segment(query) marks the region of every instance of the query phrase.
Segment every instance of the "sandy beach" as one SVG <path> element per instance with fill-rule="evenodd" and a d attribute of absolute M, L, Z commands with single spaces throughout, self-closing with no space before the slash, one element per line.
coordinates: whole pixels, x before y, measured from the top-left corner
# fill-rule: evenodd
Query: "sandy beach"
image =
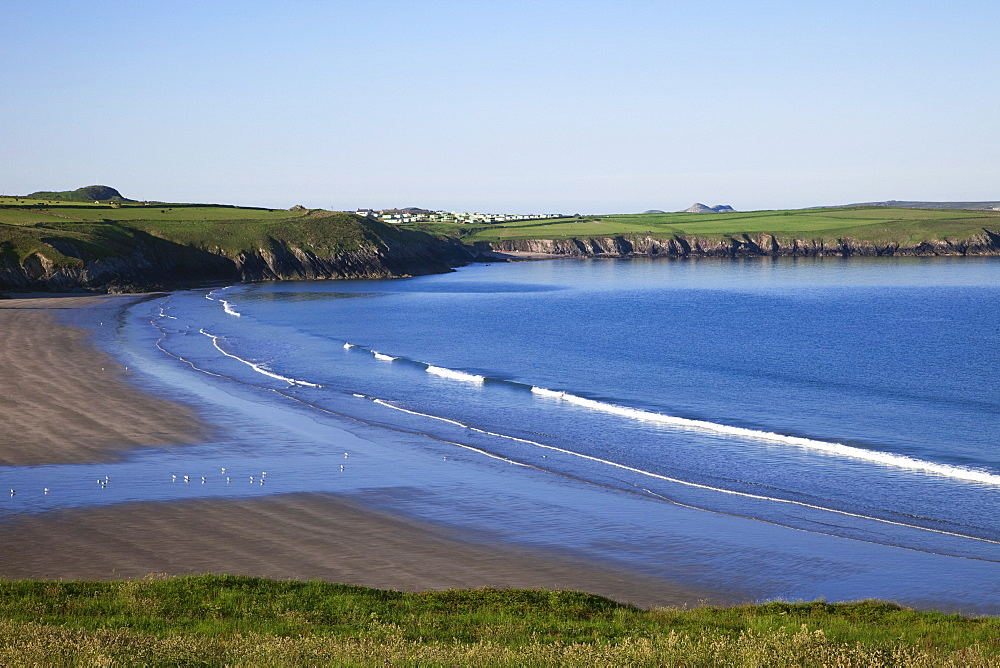
<path fill-rule="evenodd" d="M 644 606 L 695 605 L 702 601 L 728 602 L 724 593 L 701 590 L 562 555 L 504 544 L 485 544 L 464 540 L 452 530 L 368 509 L 350 500 L 327 494 L 286 494 L 254 499 L 129 503 L 16 516 L 0 521 L 5 546 L 0 556 L 0 578 L 95 579 L 141 578 L 151 574 L 231 573 L 295 579 L 313 579 L 406 590 L 496 586 L 583 590 Z M 10 466 L 109 461 L 130 448 L 192 443 L 208 431 L 191 408 L 144 393 L 128 382 L 128 373 L 117 361 L 88 345 L 86 330 L 57 323 L 57 309 L 84 309 L 117 297 L 70 297 L 0 300 L 0 367 L 2 374 L 0 464 Z"/>
<path fill-rule="evenodd" d="M 0 564 L 0 578 L 103 579 L 139 578 L 152 574 L 229 573 L 288 579 L 312 579 L 410 591 L 453 588 L 512 587 L 583 590 L 643 606 L 684 605 L 721 597 L 659 580 L 551 554 L 504 545 L 468 543 L 441 528 L 371 510 L 328 494 L 292 494 L 254 499 L 125 504 L 90 510 L 72 510 L 24 517 L 0 524 L 6 546 Z"/>
<path fill-rule="evenodd" d="M 88 333 L 81 328 L 57 324 L 57 314 L 64 309 L 78 309 L 133 297 L 99 296 L 94 295 L 0 300 L 0 421 L 4 426 L 0 438 L 0 465 L 24 465 L 84 463 L 112 460 L 123 451 L 134 447 L 173 445 L 197 441 L 206 430 L 190 408 L 137 391 L 127 380 L 128 373 L 118 361 L 87 344 Z"/>

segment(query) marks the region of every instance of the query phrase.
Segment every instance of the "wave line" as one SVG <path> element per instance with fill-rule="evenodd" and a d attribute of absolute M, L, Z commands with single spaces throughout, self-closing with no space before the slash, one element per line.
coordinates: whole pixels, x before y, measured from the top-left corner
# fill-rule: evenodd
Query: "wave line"
<path fill-rule="evenodd" d="M 219 345 L 218 341 L 219 337 L 209 333 L 203 329 L 199 329 L 200 333 L 208 337 L 212 340 L 213 346 L 221 353 L 226 356 L 234 359 L 250 367 L 255 371 L 259 373 L 288 383 L 294 385 L 318 388 L 323 386 L 305 381 L 287 377 L 277 374 L 267 369 L 262 365 L 246 360 L 226 351 Z"/>
<path fill-rule="evenodd" d="M 816 510 L 913 529 L 1000 545 L 1000 541 L 915 525 L 825 507 L 798 501 L 736 491 L 683 480 L 648 471 L 574 451 L 514 436 L 492 432 L 448 418 L 422 413 L 394 405 L 382 399 L 372 398 L 374 403 L 399 411 L 448 423 L 486 435 L 507 439 L 539 447 L 618 468 L 642 475 L 690 487 L 758 500 L 789 504 Z"/>
<path fill-rule="evenodd" d="M 449 379 L 481 384 L 485 381 L 485 377 L 481 375 L 477 375 L 437 366 L 427 365 L 425 370 L 430 374 Z"/>
<path fill-rule="evenodd" d="M 642 421 L 656 423 L 693 431 L 707 432 L 793 446 L 895 467 L 932 473 L 962 480 L 1000 486 L 1000 476 L 981 470 L 927 461 L 903 455 L 864 449 L 838 443 L 791 436 L 770 432 L 672 416 L 589 399 L 572 394 L 533 386 L 531 392 L 542 397 L 564 401 L 568 403 L 593 410 Z"/>

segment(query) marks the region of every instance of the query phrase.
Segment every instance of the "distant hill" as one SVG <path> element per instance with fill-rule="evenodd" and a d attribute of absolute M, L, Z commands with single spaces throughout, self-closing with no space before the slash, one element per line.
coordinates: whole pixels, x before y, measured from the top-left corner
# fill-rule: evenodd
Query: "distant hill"
<path fill-rule="evenodd" d="M 643 212 L 643 215 L 658 214 L 664 214 L 667 212 L 660 210 L 647 210 Z"/>
<path fill-rule="evenodd" d="M 681 212 L 690 213 L 722 213 L 735 212 L 735 209 L 729 205 L 717 205 L 713 207 L 710 207 L 700 203 L 696 203 Z"/>
<path fill-rule="evenodd" d="M 132 202 L 136 200 L 125 199 L 115 188 L 101 185 L 93 185 L 70 191 L 41 191 L 32 193 L 26 196 L 28 198 L 67 201 L 89 202 L 98 201 Z"/>
<path fill-rule="evenodd" d="M 968 202 L 945 202 L 923 201 L 909 201 L 887 200 L 889 201 L 859 203 L 844 205 L 840 205 L 846 207 L 869 206 L 877 206 L 903 208 L 934 209 L 954 209 L 977 210 L 995 210 L 1000 209 L 1000 201 Z"/>

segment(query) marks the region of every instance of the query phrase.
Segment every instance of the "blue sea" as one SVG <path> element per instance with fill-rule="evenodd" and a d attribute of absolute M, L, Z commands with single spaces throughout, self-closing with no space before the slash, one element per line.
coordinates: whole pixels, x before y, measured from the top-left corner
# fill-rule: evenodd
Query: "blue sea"
<path fill-rule="evenodd" d="M 98 329 L 99 339 L 146 388 L 195 405 L 216 431 L 207 443 L 138 451 L 112 465 L 34 467 L 26 475 L 62 493 L 4 503 L 5 514 L 132 501 L 321 491 L 346 495 L 375 507 L 451 527 L 473 541 L 502 541 L 555 551 L 725 592 L 740 600 L 889 598 L 912 604 L 1000 615 L 1000 262 L 996 258 L 856 259 L 567 260 L 467 266 L 454 273 L 400 280 L 256 283 L 183 291 L 141 301 L 112 314 Z M 93 477 L 107 474 L 118 484 L 94 489 Z"/>

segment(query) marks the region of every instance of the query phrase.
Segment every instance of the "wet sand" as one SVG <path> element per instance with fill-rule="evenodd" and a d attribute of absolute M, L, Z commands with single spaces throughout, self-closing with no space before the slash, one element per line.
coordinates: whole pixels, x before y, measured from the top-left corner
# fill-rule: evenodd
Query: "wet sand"
<path fill-rule="evenodd" d="M 128 372 L 114 359 L 89 345 L 87 330 L 58 324 L 58 312 L 136 298 L 132 296 L 72 296 L 0 300 L 0 425 L 0 465 L 66 464 L 111 461 L 127 449 L 145 446 L 161 446 L 195 442 L 207 432 L 192 409 L 139 391 L 127 381 Z"/>
<path fill-rule="evenodd" d="M 377 511 L 330 494 L 289 494 L 252 499 L 133 503 L 14 516 L 1 521 L 0 578 L 89 579 L 127 579 L 156 574 L 231 573 L 290 579 L 316 579 L 383 588 L 414 590 L 495 586 L 583 590 L 643 606 L 696 605 L 701 601 L 736 602 L 723 593 L 706 591 L 567 556 L 510 545 L 469 541 L 455 531 Z M 73 296 L 0 301 L 0 463 L 9 466 L 107 461 L 132 448 L 196 442 L 207 430 L 191 408 L 144 393 L 129 383 L 121 364 L 87 344 L 87 330 L 57 323 L 57 309 L 81 308 L 129 297 Z"/>
<path fill-rule="evenodd" d="M 513 546 L 467 542 L 447 529 L 371 510 L 329 494 L 288 494 L 256 499 L 139 503 L 25 516 L 0 523 L 5 545 L 0 562 L 0 577 L 7 579 L 30 578 L 59 579 L 126 579 L 158 574 L 228 573 L 287 579 L 313 579 L 408 591 L 455 588 L 506 587 L 583 590 L 642 606 L 695 605 L 702 601 L 725 602 L 723 596 L 560 555 Z"/>

